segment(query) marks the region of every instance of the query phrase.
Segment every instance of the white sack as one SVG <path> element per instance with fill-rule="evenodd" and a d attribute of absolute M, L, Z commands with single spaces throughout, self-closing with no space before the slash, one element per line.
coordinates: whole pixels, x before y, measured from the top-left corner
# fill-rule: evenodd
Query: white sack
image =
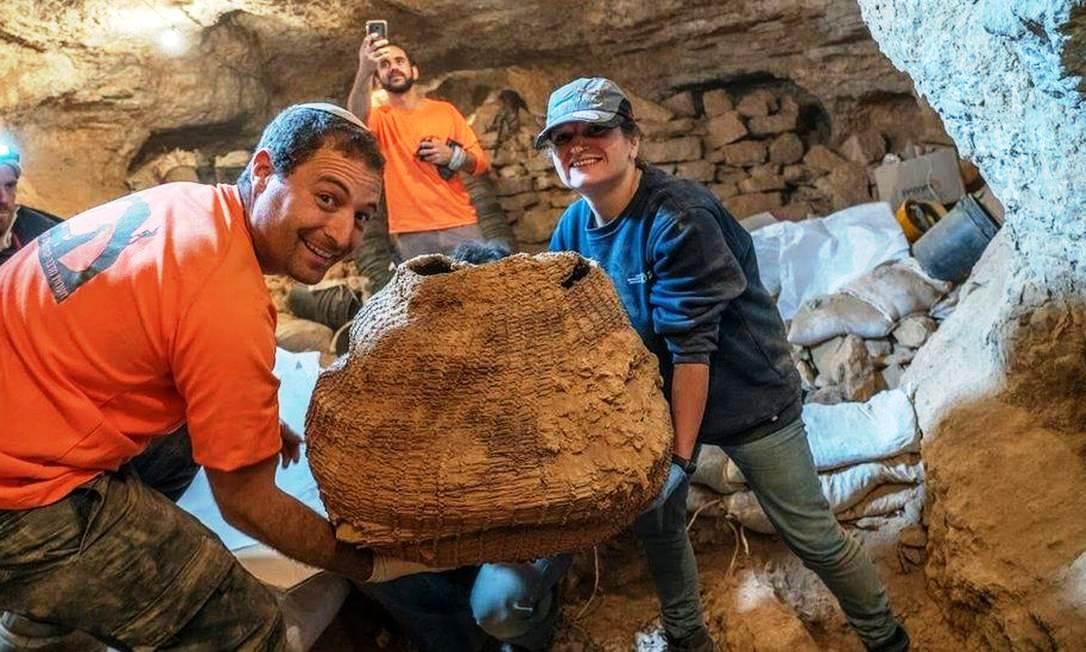
<path fill-rule="evenodd" d="M 830 294 L 884 262 L 909 256 L 909 245 L 888 204 L 876 202 L 851 207 L 820 219 L 811 219 L 798 222 L 784 221 L 759 228 L 751 234 L 755 247 L 761 279 L 770 293 L 778 295 L 778 308 L 783 318 L 789 320 L 804 302 L 815 297 Z"/>
<path fill-rule="evenodd" d="M 888 498 L 880 488 L 886 486 L 895 487 L 895 494 L 905 485 L 911 486 L 924 481 L 923 465 L 918 461 L 902 458 L 892 462 L 875 462 L 857 465 L 818 475 L 822 490 L 832 511 L 841 520 L 854 520 L 862 516 L 889 513 L 903 506 L 902 500 Z M 721 498 L 722 511 L 755 532 L 773 533 L 774 529 L 762 510 L 753 491 L 736 491 Z M 688 509 L 705 505 L 708 499 L 704 493 L 691 493 L 688 502 Z M 865 500 L 877 493 L 876 500 L 872 500 L 869 505 L 864 505 Z"/>
<path fill-rule="evenodd" d="M 888 458 L 907 452 L 919 452 L 920 441 L 914 409 L 905 392 L 898 388 L 878 393 L 865 403 L 848 402 L 828 405 L 810 403 L 803 406 L 802 417 L 805 423 L 816 468 L 820 471 Z"/>
<path fill-rule="evenodd" d="M 875 339 L 887 336 L 901 318 L 914 313 L 925 313 L 951 290 L 952 284 L 936 280 L 927 275 L 914 258 L 909 257 L 884 263 L 869 272 L 845 285 L 839 292 L 814 298 L 804 303 L 794 315 L 788 334 L 789 342 L 802 346 L 812 346 L 837 336 L 851 334 L 866 339 Z"/>
<path fill-rule="evenodd" d="M 838 336 L 851 334 L 864 339 L 877 339 L 885 336 L 894 328 L 894 322 L 887 318 L 884 313 L 872 305 L 856 297 L 841 292 L 825 296 L 815 298 L 805 303 L 795 314 L 789 327 L 787 338 L 790 343 L 801 346 L 814 346 Z"/>

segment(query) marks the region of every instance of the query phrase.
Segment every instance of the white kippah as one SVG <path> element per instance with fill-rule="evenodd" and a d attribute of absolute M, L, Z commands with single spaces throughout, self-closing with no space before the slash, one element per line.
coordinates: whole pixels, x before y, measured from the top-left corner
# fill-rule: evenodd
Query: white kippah
<path fill-rule="evenodd" d="M 330 103 L 320 102 L 313 102 L 295 105 L 291 108 L 298 109 L 304 108 L 321 111 L 335 115 L 343 119 L 368 132 L 370 131 L 366 125 L 353 113 L 344 108 Z"/>

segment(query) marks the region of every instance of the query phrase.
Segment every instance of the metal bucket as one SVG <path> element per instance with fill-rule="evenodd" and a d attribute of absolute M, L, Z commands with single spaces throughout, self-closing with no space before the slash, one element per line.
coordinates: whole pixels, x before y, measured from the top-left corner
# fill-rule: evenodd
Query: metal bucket
<path fill-rule="evenodd" d="M 913 246 L 912 253 L 926 272 L 935 279 L 960 283 L 967 278 L 999 227 L 971 195 L 966 194 L 946 215 L 920 237 Z"/>

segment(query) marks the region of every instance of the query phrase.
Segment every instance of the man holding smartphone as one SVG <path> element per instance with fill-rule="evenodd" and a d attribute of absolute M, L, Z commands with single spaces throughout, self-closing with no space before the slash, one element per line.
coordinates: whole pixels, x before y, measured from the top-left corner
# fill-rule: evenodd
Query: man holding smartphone
<path fill-rule="evenodd" d="M 460 242 L 482 239 L 478 218 L 467 191 L 457 172 L 473 175 L 485 174 L 488 162 L 476 136 L 462 115 L 452 104 L 425 98 L 415 85 L 419 75 L 418 68 L 404 48 L 390 43 L 387 38 L 387 22 L 370 21 L 359 51 L 359 66 L 348 100 L 348 108 L 363 120 L 376 136 L 387 162 L 384 174 L 389 231 L 395 252 L 401 261 L 422 254 L 447 253 Z M 384 106 L 371 108 L 371 92 L 374 82 L 388 93 L 389 103 Z"/>

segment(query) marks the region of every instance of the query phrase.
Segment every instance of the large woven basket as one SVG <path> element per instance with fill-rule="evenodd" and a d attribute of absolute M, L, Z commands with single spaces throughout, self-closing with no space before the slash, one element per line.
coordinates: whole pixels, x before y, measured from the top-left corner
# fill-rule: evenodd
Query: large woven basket
<path fill-rule="evenodd" d="M 626 527 L 658 492 L 669 467 L 672 428 L 655 358 L 632 329 L 609 279 L 600 269 L 574 253 L 519 255 L 481 266 L 454 262 L 443 256 L 423 256 L 404 263 L 388 285 L 365 305 L 351 328 L 350 352 L 320 375 L 306 419 L 309 461 L 338 538 L 399 557 L 444 566 L 493 561 L 525 560 L 595 545 Z"/>

